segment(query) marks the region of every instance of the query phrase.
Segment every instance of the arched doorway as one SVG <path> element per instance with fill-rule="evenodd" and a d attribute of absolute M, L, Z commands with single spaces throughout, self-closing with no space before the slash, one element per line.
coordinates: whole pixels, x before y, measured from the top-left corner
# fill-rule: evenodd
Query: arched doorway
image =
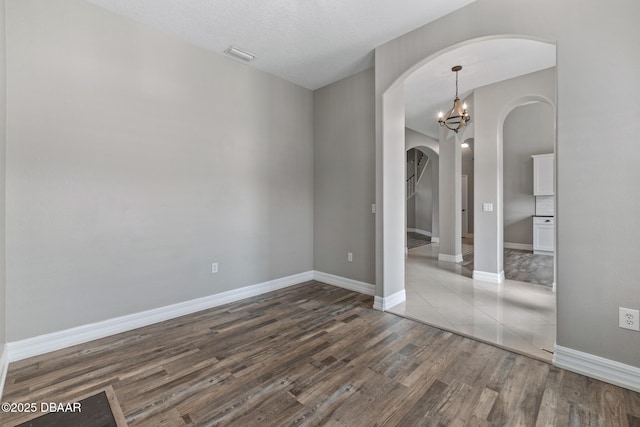
<path fill-rule="evenodd" d="M 471 112 L 474 122 L 473 131 L 468 135 L 453 139 L 457 144 L 464 139 L 473 138 L 475 155 L 479 163 L 474 169 L 474 206 L 476 213 L 473 225 L 475 265 L 472 278 L 492 289 L 497 289 L 498 284 L 504 280 L 503 264 L 502 199 L 502 126 L 509 109 L 515 108 L 519 102 L 532 102 L 531 96 L 548 100 L 552 106 L 555 99 L 555 84 L 550 92 L 531 90 L 529 83 L 513 80 L 507 90 L 502 89 L 498 94 L 486 95 L 496 88 L 490 83 L 473 92 L 476 110 Z M 405 206 L 402 199 L 404 191 L 398 187 L 404 183 L 395 176 L 404 176 L 404 150 L 396 151 L 399 141 L 404 141 L 404 131 L 401 127 L 400 117 L 405 114 L 404 96 L 405 82 L 416 70 L 416 65 L 408 70 L 383 93 L 381 110 L 382 118 L 382 181 L 381 185 L 383 196 L 382 252 L 382 262 L 376 298 L 376 309 L 387 309 L 405 300 L 404 244 Z M 430 57 L 419 63 L 418 67 L 449 53 L 455 53 L 458 45 Z M 467 42 L 463 46 L 495 39 L 485 38 Z M 459 197 L 459 193 L 445 194 L 440 193 L 440 197 Z M 440 146 L 440 171 L 443 167 L 443 152 Z M 503 338 L 504 330 L 500 328 L 497 344 Z M 452 140 L 447 136 L 440 135 L 440 142 Z M 503 319 L 502 313 L 494 313 L 494 317 Z M 533 72 L 532 81 L 541 78 Z M 440 241 L 446 231 L 440 228 Z M 481 336 L 477 338 L 495 342 L 489 338 Z M 457 254 L 448 255 L 457 260 Z M 549 43 L 540 41 L 534 43 Z"/>
<path fill-rule="evenodd" d="M 508 40 L 523 41 L 554 46 L 553 42 L 530 37 L 509 35 L 483 37 L 466 41 L 441 50 L 419 61 L 405 71 L 383 92 L 379 115 L 379 122 L 381 129 L 382 146 L 377 155 L 378 159 L 377 187 L 382 216 L 376 218 L 378 232 L 376 236 L 376 299 L 374 307 L 383 310 L 404 299 L 404 251 L 405 209 L 403 201 L 405 180 L 404 173 L 404 124 L 405 108 L 404 89 L 405 81 L 420 68 L 434 61 L 441 60 L 443 56 L 472 45 Z M 495 209 L 496 216 L 479 220 L 477 215 L 474 221 L 474 243 L 476 255 L 479 259 L 478 279 L 499 282 L 502 269 L 502 238 L 500 209 Z M 483 155 L 488 154 L 474 173 L 487 177 L 481 186 L 476 186 L 474 193 L 475 209 L 485 199 L 492 206 L 501 204 L 501 193 L 498 189 L 498 184 L 502 178 L 499 163 L 500 157 L 497 152 L 497 125 L 484 125 L 481 131 L 484 135 L 487 126 L 491 127 L 493 131 L 487 141 L 478 142 L 478 128 L 474 130 L 476 149 L 482 148 Z M 480 120 L 476 117 L 475 123 L 496 123 L 495 120 Z"/>
<path fill-rule="evenodd" d="M 555 291 L 555 238 L 553 238 L 553 252 L 551 256 L 539 254 L 534 246 L 535 224 L 541 220 L 551 224 L 555 237 L 555 195 L 536 196 L 533 190 L 534 172 L 532 157 L 540 155 L 555 155 L 556 112 L 554 102 L 544 97 L 531 95 L 515 100 L 505 107 L 499 134 L 502 141 L 504 177 L 503 188 L 504 200 L 503 211 L 504 223 L 505 277 L 550 287 Z"/>

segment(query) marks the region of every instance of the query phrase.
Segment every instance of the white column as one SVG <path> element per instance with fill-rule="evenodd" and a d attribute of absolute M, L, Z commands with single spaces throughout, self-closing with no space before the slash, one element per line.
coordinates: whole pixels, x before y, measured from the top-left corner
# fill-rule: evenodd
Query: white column
<path fill-rule="evenodd" d="M 460 144 L 453 133 L 442 127 L 439 134 L 439 202 L 440 250 L 438 259 L 442 261 L 457 262 L 462 261 L 461 242 L 461 151 Z"/>

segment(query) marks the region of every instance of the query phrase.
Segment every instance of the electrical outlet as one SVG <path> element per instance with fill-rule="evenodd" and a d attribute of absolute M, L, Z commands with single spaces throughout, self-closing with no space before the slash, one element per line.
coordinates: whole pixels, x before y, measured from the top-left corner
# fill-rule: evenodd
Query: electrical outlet
<path fill-rule="evenodd" d="M 640 311 L 638 310 L 621 307 L 619 307 L 619 327 L 636 331 L 640 331 Z"/>
<path fill-rule="evenodd" d="M 216 262 L 217 263 L 212 263 L 211 266 L 211 272 L 213 273 L 217 273 L 218 271 L 218 263 Z"/>
<path fill-rule="evenodd" d="M 352 253 L 348 253 L 347 260 L 350 262 L 354 261 L 353 260 L 353 255 Z"/>

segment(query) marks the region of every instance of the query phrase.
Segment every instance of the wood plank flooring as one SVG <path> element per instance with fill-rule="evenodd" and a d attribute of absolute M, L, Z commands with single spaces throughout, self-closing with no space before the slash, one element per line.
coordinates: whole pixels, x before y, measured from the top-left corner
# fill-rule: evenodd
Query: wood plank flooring
<path fill-rule="evenodd" d="M 373 298 L 316 282 L 311 282 L 11 364 L 6 382 L 3 402 L 72 402 L 74 398 L 112 385 L 129 426 L 379 426 L 640 426 L 640 394 L 556 368 L 547 364 L 388 313 L 371 310 Z M 0 414 L 0 426 L 12 425 L 16 418 L 11 414 Z"/>

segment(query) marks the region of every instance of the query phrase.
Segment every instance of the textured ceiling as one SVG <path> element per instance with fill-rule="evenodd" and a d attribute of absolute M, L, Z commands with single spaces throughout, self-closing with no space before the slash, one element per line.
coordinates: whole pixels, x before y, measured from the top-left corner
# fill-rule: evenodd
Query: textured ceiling
<path fill-rule="evenodd" d="M 419 132 L 438 138 L 437 112 L 441 111 L 445 112 L 451 109 L 455 93 L 455 74 L 450 69 L 456 65 L 462 65 L 463 69 L 459 73 L 459 93 L 461 100 L 476 88 L 551 67 L 556 65 L 556 45 L 524 39 L 499 39 L 485 41 L 461 47 L 443 54 L 426 64 L 410 76 L 405 83 L 406 126 Z"/>
<path fill-rule="evenodd" d="M 316 89 L 373 66 L 373 52 L 374 48 L 474 1 L 470 0 L 87 0 L 92 3 L 149 25 L 220 54 L 232 44 L 257 56 L 250 66 L 280 77 L 310 89 Z"/>

